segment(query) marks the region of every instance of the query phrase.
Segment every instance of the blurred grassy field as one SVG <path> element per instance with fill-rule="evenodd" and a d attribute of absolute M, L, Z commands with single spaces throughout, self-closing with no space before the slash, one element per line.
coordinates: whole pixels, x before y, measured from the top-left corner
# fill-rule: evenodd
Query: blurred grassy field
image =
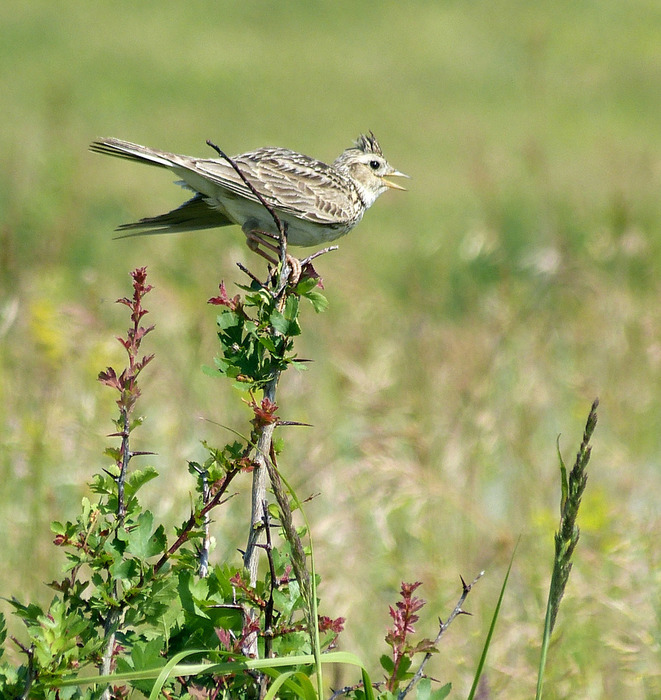
<path fill-rule="evenodd" d="M 546 688 L 552 698 L 648 698 L 661 696 L 661 508 L 661 196 L 661 5 L 648 0 L 552 3 L 488 2 L 193 2 L 23 3 L 9 0 L 0 6 L 0 154 L 0 538 L 0 595 L 43 601 L 62 562 L 50 543 L 49 521 L 75 517 L 86 480 L 101 467 L 114 413 L 113 394 L 94 380 L 98 371 L 123 359 L 115 340 L 128 321 L 114 300 L 129 291 L 128 271 L 146 263 L 154 289 L 147 302 L 158 331 L 147 339 L 158 358 L 144 376 L 140 449 L 156 451 L 153 463 L 166 477 L 147 503 L 171 524 L 186 517 L 191 487 L 185 461 L 202 457 L 200 438 L 221 445 L 229 436 L 210 421 L 244 430 L 248 413 L 234 393 L 199 370 L 214 357 L 214 311 L 205 303 L 222 279 L 243 283 L 236 260 L 258 267 L 237 229 L 113 242 L 114 226 L 173 207 L 184 201 L 166 173 L 92 155 L 86 147 L 95 136 L 111 135 L 185 154 L 208 155 L 207 137 L 231 154 L 262 145 L 284 145 L 330 161 L 362 131 L 373 128 L 392 164 L 412 176 L 409 193 L 386 193 L 340 248 L 319 262 L 331 308 L 325 315 L 306 312 L 299 353 L 315 361 L 307 373 L 285 378 L 278 401 L 285 418 L 313 423 L 315 429 L 292 431 L 281 464 L 301 495 L 321 493 L 308 507 L 322 580 L 322 613 L 349 618 L 341 644 L 376 664 L 400 580 L 421 580 L 428 605 L 419 631 L 431 637 L 460 594 L 459 576 L 488 572 L 468 600 L 473 617 L 456 620 L 431 671 L 465 696 L 513 544 L 522 537 L 489 663 L 488 679 L 495 697 L 526 698 L 533 694 L 559 496 L 555 445 L 558 434 L 566 461 L 571 462 L 592 400 L 598 394 L 601 404 L 576 563 L 558 623 Z M 243 546 L 248 503 L 247 490 L 216 517 L 217 557 Z"/>

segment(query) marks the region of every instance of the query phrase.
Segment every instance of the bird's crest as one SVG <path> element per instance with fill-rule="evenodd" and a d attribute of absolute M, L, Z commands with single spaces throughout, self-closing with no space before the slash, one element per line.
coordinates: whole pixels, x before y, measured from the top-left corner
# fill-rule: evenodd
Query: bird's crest
<path fill-rule="evenodd" d="M 364 153 L 372 153 L 383 157 L 383 152 L 375 136 L 371 130 L 368 134 L 361 134 L 355 143 L 356 149 Z"/>

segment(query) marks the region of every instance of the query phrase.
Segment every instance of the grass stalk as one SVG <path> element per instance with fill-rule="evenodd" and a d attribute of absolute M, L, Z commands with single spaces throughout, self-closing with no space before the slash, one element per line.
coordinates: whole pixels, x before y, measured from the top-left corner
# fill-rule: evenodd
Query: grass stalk
<path fill-rule="evenodd" d="M 578 512 L 587 481 L 587 467 L 591 453 L 590 441 L 597 423 L 597 415 L 598 399 L 595 399 L 589 413 L 581 444 L 578 451 L 574 465 L 568 475 L 563 459 L 558 448 L 558 454 L 561 476 L 561 494 L 560 521 L 558 530 L 555 534 L 555 554 L 545 618 L 536 692 L 536 700 L 541 700 L 544 679 L 544 675 L 551 635 L 554 628 L 561 601 L 568 581 L 572 566 L 572 557 L 580 535 L 580 530 L 576 523 Z"/>

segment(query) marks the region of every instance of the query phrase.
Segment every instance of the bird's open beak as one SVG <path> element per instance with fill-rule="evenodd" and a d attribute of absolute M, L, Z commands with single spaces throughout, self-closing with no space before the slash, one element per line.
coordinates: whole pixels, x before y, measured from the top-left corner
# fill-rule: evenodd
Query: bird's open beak
<path fill-rule="evenodd" d="M 393 182 L 386 178 L 393 177 L 402 177 L 410 179 L 410 176 L 403 173 L 395 170 L 395 171 L 388 173 L 387 176 L 381 177 L 385 185 L 390 188 L 399 190 L 406 191 L 406 188 L 402 186 L 395 182 Z"/>

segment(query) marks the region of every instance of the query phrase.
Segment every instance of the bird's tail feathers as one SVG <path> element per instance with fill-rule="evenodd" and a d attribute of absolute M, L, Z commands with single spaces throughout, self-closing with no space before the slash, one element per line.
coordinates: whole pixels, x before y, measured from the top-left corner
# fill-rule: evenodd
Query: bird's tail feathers
<path fill-rule="evenodd" d="M 220 211 L 210 206 L 203 195 L 198 194 L 176 209 L 158 216 L 143 218 L 136 222 L 121 225 L 116 230 L 122 233 L 115 238 L 119 238 L 168 233 L 176 233 L 225 226 L 234 223 Z"/>
<path fill-rule="evenodd" d="M 90 144 L 90 150 L 99 153 L 166 168 L 178 165 L 181 157 L 174 154 L 159 150 L 146 147 L 141 145 L 115 138 L 99 138 Z"/>

